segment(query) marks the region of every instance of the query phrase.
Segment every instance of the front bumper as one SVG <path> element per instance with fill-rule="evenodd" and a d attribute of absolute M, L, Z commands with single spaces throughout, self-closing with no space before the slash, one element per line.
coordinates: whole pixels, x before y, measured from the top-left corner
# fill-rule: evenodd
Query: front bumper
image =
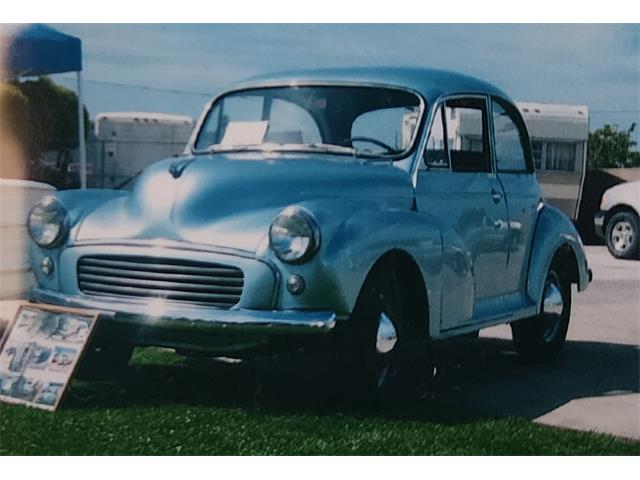
<path fill-rule="evenodd" d="M 264 344 L 275 337 L 295 337 L 323 335 L 333 331 L 339 318 L 335 313 L 326 311 L 268 311 L 241 309 L 224 310 L 200 306 L 179 304 L 155 299 L 143 302 L 111 298 L 102 299 L 80 295 L 71 295 L 35 287 L 30 294 L 30 301 L 68 307 L 84 308 L 101 311 L 101 330 L 117 331 L 121 341 L 143 346 L 162 346 L 185 350 L 225 352 L 239 350 Z M 108 335 L 109 341 L 118 341 L 113 335 Z"/>
<path fill-rule="evenodd" d="M 598 211 L 594 216 L 594 228 L 595 232 L 599 237 L 604 239 L 605 235 L 605 226 L 604 224 L 607 211 Z"/>

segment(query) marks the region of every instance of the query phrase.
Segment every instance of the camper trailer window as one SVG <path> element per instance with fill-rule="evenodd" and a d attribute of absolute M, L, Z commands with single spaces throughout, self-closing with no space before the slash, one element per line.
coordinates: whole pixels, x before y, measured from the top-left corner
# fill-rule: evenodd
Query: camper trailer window
<path fill-rule="evenodd" d="M 575 171 L 576 148 L 576 144 L 567 142 L 547 142 L 546 163 L 546 169 L 550 170 L 571 171 Z"/>

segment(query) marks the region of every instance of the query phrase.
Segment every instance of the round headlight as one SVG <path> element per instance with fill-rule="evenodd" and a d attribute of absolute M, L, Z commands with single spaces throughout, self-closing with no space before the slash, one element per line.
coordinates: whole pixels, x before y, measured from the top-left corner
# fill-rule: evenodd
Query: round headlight
<path fill-rule="evenodd" d="M 35 243 L 42 247 L 50 247 L 54 246 L 63 239 L 67 232 L 67 225 L 68 223 L 66 211 L 58 201 L 51 197 L 47 197 L 36 204 L 29 213 L 28 222 L 28 230 L 31 237 Z"/>
<path fill-rule="evenodd" d="M 272 222 L 269 231 L 270 246 L 278 258 L 283 261 L 289 263 L 301 263 L 311 258 L 316 252 L 320 243 L 320 239 L 319 230 L 313 217 L 307 212 L 299 207 L 288 207 L 277 216 Z"/>

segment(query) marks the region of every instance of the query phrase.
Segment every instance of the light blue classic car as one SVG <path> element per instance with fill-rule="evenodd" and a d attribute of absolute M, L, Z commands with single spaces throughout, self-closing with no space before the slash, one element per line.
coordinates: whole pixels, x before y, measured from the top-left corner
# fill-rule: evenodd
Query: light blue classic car
<path fill-rule="evenodd" d="M 401 67 L 301 71 L 257 78 L 226 91 L 208 104 L 182 156 L 153 163 L 124 190 L 75 190 L 59 192 L 41 201 L 29 214 L 33 268 L 38 282 L 31 294 L 31 301 L 104 311 L 87 363 L 115 366 L 127 364 L 133 345 L 169 346 L 182 353 L 245 357 L 320 346 L 348 351 L 348 365 L 359 365 L 359 375 L 376 390 L 395 389 L 431 368 L 429 352 L 432 340 L 477 333 L 479 329 L 498 324 L 511 324 L 516 349 L 531 360 L 554 358 L 565 342 L 571 307 L 571 284 L 584 291 L 591 278 L 581 240 L 569 218 L 544 202 L 533 171 L 529 136 L 519 112 L 505 93 L 488 83 L 451 72 Z"/>

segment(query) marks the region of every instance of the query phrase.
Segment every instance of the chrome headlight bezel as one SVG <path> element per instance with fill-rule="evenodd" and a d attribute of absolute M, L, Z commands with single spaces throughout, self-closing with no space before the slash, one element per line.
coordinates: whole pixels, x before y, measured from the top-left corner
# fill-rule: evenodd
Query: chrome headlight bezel
<path fill-rule="evenodd" d="M 311 259 L 318 252 L 320 245 L 320 231 L 317 222 L 311 213 L 299 206 L 292 206 L 286 208 L 275 217 L 272 221 L 269 228 L 269 244 L 271 249 L 279 260 L 286 263 L 293 264 L 298 264 L 303 263 Z M 300 244 L 297 248 L 292 247 L 296 242 Z M 285 238 L 289 234 L 290 239 Z M 307 239 L 306 243 L 303 239 Z"/>
<path fill-rule="evenodd" d="M 58 200 L 53 197 L 45 197 L 36 203 L 29 212 L 27 223 L 27 229 L 32 240 L 39 246 L 43 248 L 53 248 L 61 244 L 67 236 L 69 229 L 69 219 L 67 211 Z M 37 229 L 45 230 L 43 225 L 51 225 L 55 232 L 48 234 Z M 44 216 L 49 221 L 43 221 Z"/>

